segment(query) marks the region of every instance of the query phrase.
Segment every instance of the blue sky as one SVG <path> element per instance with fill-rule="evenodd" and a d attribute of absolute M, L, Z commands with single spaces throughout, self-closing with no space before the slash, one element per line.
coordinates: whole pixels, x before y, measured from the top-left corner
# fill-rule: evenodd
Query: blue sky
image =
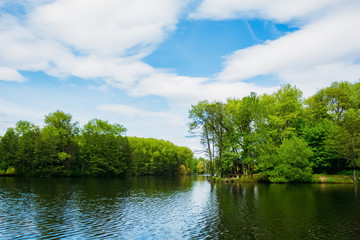
<path fill-rule="evenodd" d="M 106 0 L 96 1 L 68 0 L 0 0 L 0 134 L 20 120 L 28 120 L 42 126 L 45 115 L 59 109 L 72 114 L 74 120 L 82 126 L 94 117 L 122 124 L 128 129 L 127 135 L 132 136 L 162 138 L 195 150 L 199 148 L 199 143 L 194 139 L 187 138 L 187 116 L 189 107 L 203 99 L 224 101 L 230 97 L 242 98 L 253 91 L 259 94 L 274 92 L 281 84 L 290 83 L 302 89 L 306 98 L 318 89 L 330 85 L 332 81 L 346 80 L 355 83 L 360 77 L 360 30 L 358 26 L 360 19 L 360 2 L 356 0 L 296 0 L 292 1 L 274 0 L 206 0 Z"/>

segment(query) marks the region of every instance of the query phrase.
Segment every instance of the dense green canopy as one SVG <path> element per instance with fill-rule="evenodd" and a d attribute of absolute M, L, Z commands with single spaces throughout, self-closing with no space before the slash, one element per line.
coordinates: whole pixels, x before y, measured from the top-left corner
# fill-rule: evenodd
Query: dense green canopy
<path fill-rule="evenodd" d="M 0 175 L 6 174 L 11 175 L 15 174 L 29 176 L 121 176 L 130 174 L 143 175 L 177 174 L 179 166 L 185 168 L 185 173 L 196 171 L 196 161 L 191 150 L 185 147 L 179 147 L 167 141 L 162 140 L 131 137 L 125 137 L 126 128 L 119 124 L 110 124 L 109 122 L 97 119 L 93 119 L 80 129 L 77 122 L 72 122 L 72 116 L 61 111 L 57 111 L 45 116 L 45 126 L 41 129 L 28 121 L 19 121 L 14 128 L 9 128 L 0 140 Z"/>
<path fill-rule="evenodd" d="M 241 99 L 228 99 L 227 103 L 202 101 L 192 106 L 189 112 L 190 129 L 195 135 L 200 136 L 201 142 L 209 159 L 211 174 L 216 173 L 220 175 L 241 171 L 241 174 L 247 174 L 262 173 L 269 180 L 273 182 L 305 181 L 310 179 L 312 173 L 333 172 L 348 169 L 352 169 L 356 181 L 356 170 L 359 166 L 360 160 L 360 83 L 334 82 L 331 86 L 320 90 L 308 99 L 304 99 L 300 90 L 290 85 L 285 85 L 271 95 L 266 94 L 259 96 L 253 93 Z"/>

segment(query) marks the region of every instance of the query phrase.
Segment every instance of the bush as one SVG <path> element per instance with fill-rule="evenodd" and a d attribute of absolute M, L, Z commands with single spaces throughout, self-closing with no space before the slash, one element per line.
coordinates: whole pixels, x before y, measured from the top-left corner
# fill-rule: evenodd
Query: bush
<path fill-rule="evenodd" d="M 309 159 L 312 155 L 312 152 L 304 141 L 296 137 L 292 137 L 291 139 L 285 139 L 279 149 L 278 153 L 274 157 L 273 168 L 265 172 L 268 178 L 272 182 L 293 182 L 310 181 L 312 172 L 311 164 Z"/>
<path fill-rule="evenodd" d="M 182 163 L 178 168 L 177 173 L 178 171 L 178 175 L 187 175 L 188 174 L 188 170 L 187 169 Z"/>
<path fill-rule="evenodd" d="M 5 175 L 15 175 L 16 173 L 16 169 L 14 167 L 10 167 L 6 170 Z"/>

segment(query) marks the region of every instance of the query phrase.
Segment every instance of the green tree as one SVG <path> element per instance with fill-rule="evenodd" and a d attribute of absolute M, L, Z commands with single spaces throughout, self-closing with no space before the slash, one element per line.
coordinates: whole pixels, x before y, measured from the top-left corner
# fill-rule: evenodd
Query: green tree
<path fill-rule="evenodd" d="M 192 108 L 189 112 L 189 116 L 190 122 L 189 126 L 191 131 L 200 132 L 201 140 L 202 145 L 205 146 L 207 155 L 208 155 L 210 162 L 210 175 L 213 176 L 215 168 L 214 163 L 216 159 L 217 164 L 216 169 L 220 177 L 222 176 L 223 170 L 222 166 L 226 127 L 225 110 L 225 105 L 220 102 L 216 102 L 210 103 L 207 101 L 201 101 L 196 105 L 192 105 Z"/>
<path fill-rule="evenodd" d="M 126 134 L 126 130 L 121 124 L 111 124 L 106 121 L 97 119 L 93 119 L 86 124 L 82 130 L 81 141 L 80 143 L 82 152 L 82 174 L 90 176 L 112 176 L 123 175 L 127 172 L 129 163 L 129 152 L 130 150 L 126 138 L 121 135 Z"/>
<path fill-rule="evenodd" d="M 264 173 L 266 174 L 271 182 L 286 182 L 307 181 L 311 179 L 312 170 L 311 165 L 309 159 L 312 155 L 312 151 L 308 148 L 306 142 L 301 139 L 295 136 L 291 138 L 284 140 L 276 154 L 271 157 L 271 163 L 272 167 L 265 169 Z"/>
<path fill-rule="evenodd" d="M 349 166 L 353 171 L 353 179 L 355 183 L 357 180 L 356 169 L 359 165 L 360 151 L 360 109 L 349 109 L 344 115 L 341 125 L 334 125 L 331 129 L 327 139 L 326 140 L 326 146 L 329 153 L 336 162 L 337 164 L 337 169 L 343 169 Z"/>
<path fill-rule="evenodd" d="M 360 94 L 359 83 L 353 84 L 346 82 L 334 82 L 331 86 L 320 90 L 313 96 L 307 100 L 308 108 L 308 117 L 313 126 L 326 119 L 332 120 L 333 124 L 329 130 L 324 143 L 328 161 L 331 161 L 331 168 L 335 170 L 341 170 L 350 165 L 354 174 L 354 181 L 356 181 L 356 172 L 355 170 L 358 165 L 359 137 L 359 122 Z"/>
<path fill-rule="evenodd" d="M 304 129 L 303 134 L 303 138 L 307 143 L 309 147 L 312 151 L 314 155 L 309 159 L 313 164 L 313 168 L 315 172 L 321 173 L 321 172 L 325 173 L 333 168 L 333 164 L 330 157 L 329 153 L 326 148 L 326 140 L 330 131 L 333 126 L 333 122 L 325 118 L 326 119 L 317 120 L 317 122 L 311 123 L 307 125 Z"/>
<path fill-rule="evenodd" d="M 180 165 L 184 166 L 180 168 L 185 168 L 187 173 L 194 165 L 193 160 L 194 162 L 193 154 L 191 150 L 185 147 L 179 147 L 168 141 L 161 140 L 149 138 L 128 137 L 129 142 L 131 151 L 132 169 L 132 173 L 136 175 L 169 175 L 176 174 Z"/>
<path fill-rule="evenodd" d="M 189 118 L 190 122 L 189 124 L 189 128 L 193 135 L 200 136 L 200 140 L 201 144 L 206 148 L 205 152 L 209 158 L 210 176 L 214 176 L 215 141 L 214 133 L 211 131 L 210 120 L 211 122 L 211 117 L 207 110 L 209 105 L 209 101 L 201 101 L 196 105 L 192 105 L 189 114 Z"/>
<path fill-rule="evenodd" d="M 198 159 L 200 160 L 197 165 L 197 173 L 198 173 L 202 174 L 206 172 L 206 164 L 204 160 L 202 160 Z"/>
<path fill-rule="evenodd" d="M 234 99 L 228 99 L 226 107 L 227 130 L 226 133 L 226 149 L 225 158 L 230 165 L 230 168 L 234 167 L 234 164 L 239 164 L 241 159 L 241 162 L 247 166 L 247 172 L 252 175 L 254 171 L 254 167 L 257 154 L 256 144 L 257 145 L 259 140 L 258 127 L 262 120 L 262 114 L 263 112 L 260 105 L 260 98 L 254 93 L 249 94 L 251 95 L 245 97 L 240 100 Z"/>
<path fill-rule="evenodd" d="M 19 137 L 18 144 L 18 149 L 16 155 L 16 164 L 15 164 L 17 172 L 21 175 L 33 175 L 35 171 L 36 165 L 35 166 L 36 160 L 35 150 L 36 146 L 36 141 L 38 140 L 40 133 L 40 128 L 36 126 L 32 123 L 27 121 L 20 121 L 16 123 L 15 131 Z"/>
<path fill-rule="evenodd" d="M 8 128 L 4 135 L 1 139 L 1 147 L 0 166 L 0 170 L 1 172 L 5 172 L 8 168 L 13 167 L 15 166 L 16 162 L 16 154 L 18 150 L 18 141 L 19 137 L 14 128 Z"/>
<path fill-rule="evenodd" d="M 45 116 L 45 125 L 40 134 L 40 139 L 36 147 L 38 170 L 39 175 L 80 175 L 80 167 L 78 159 L 78 139 L 79 128 L 77 122 L 72 123 L 72 116 L 63 112 L 58 110 Z"/>
<path fill-rule="evenodd" d="M 266 110 L 266 117 L 265 122 L 267 122 L 269 133 L 275 143 L 280 147 L 282 140 L 295 136 L 300 132 L 304 122 L 303 111 L 303 105 L 302 92 L 297 88 L 290 85 L 283 86 L 276 92 L 270 96 L 266 95 L 262 96 L 262 105 L 263 103 Z"/>

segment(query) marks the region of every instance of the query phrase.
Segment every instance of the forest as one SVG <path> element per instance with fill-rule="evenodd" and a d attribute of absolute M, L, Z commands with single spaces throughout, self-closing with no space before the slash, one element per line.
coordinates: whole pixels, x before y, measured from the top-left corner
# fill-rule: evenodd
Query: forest
<path fill-rule="evenodd" d="M 191 106 L 189 113 L 189 130 L 192 136 L 199 138 L 203 147 L 202 155 L 208 157 L 197 159 L 189 148 L 177 146 L 168 141 L 125 136 L 127 129 L 122 125 L 94 118 L 81 128 L 78 123 L 73 121 L 71 115 L 59 110 L 45 116 L 44 124 L 41 128 L 28 121 L 19 121 L 14 128 L 8 128 L 4 135 L 0 137 L 0 175 L 43 176 L 114 176 L 137 175 L 166 175 L 210 172 L 211 176 L 223 177 L 234 173 L 251 177 L 255 174 L 261 175 L 265 181 L 276 182 L 309 182 L 313 173 L 337 173 L 341 171 L 352 171 L 354 182 L 359 177 L 357 173 L 360 163 L 360 83 L 335 82 L 330 86 L 319 90 L 312 96 L 305 99 L 301 90 L 294 86 L 284 85 L 277 91 L 272 94 L 257 95 L 253 93 L 240 99 L 228 99 L 225 103 L 218 101 L 209 102 L 205 100 Z"/>
<path fill-rule="evenodd" d="M 228 174 L 233 173 L 248 175 L 261 174 L 268 182 L 293 182 L 310 181 L 312 174 L 317 173 L 336 173 L 340 171 L 352 171 L 353 181 L 357 181 L 357 172 L 360 160 L 360 82 L 355 83 L 343 82 L 333 82 L 330 86 L 319 90 L 312 96 L 305 99 L 300 89 L 290 85 L 284 85 L 277 91 L 272 94 L 258 95 L 254 93 L 240 99 L 228 99 L 226 103 L 218 101 L 210 102 L 205 100 L 191 106 L 189 113 L 189 129 L 192 135 L 200 139 L 205 154 L 209 160 L 209 170 L 211 175 L 216 175 L 221 178 Z"/>
<path fill-rule="evenodd" d="M 62 111 L 56 111 L 45 116 L 44 127 L 41 128 L 28 121 L 19 121 L 14 128 L 8 128 L 4 135 L 0 138 L 0 175 L 41 176 L 45 177 L 52 176 L 114 176 L 137 175 L 162 175 L 185 174 L 196 170 L 196 161 L 191 150 L 185 147 L 179 147 L 168 141 L 124 136 L 127 130 L 124 126 L 97 119 L 90 120 L 81 130 L 78 123 L 72 121 L 72 116 Z"/>

